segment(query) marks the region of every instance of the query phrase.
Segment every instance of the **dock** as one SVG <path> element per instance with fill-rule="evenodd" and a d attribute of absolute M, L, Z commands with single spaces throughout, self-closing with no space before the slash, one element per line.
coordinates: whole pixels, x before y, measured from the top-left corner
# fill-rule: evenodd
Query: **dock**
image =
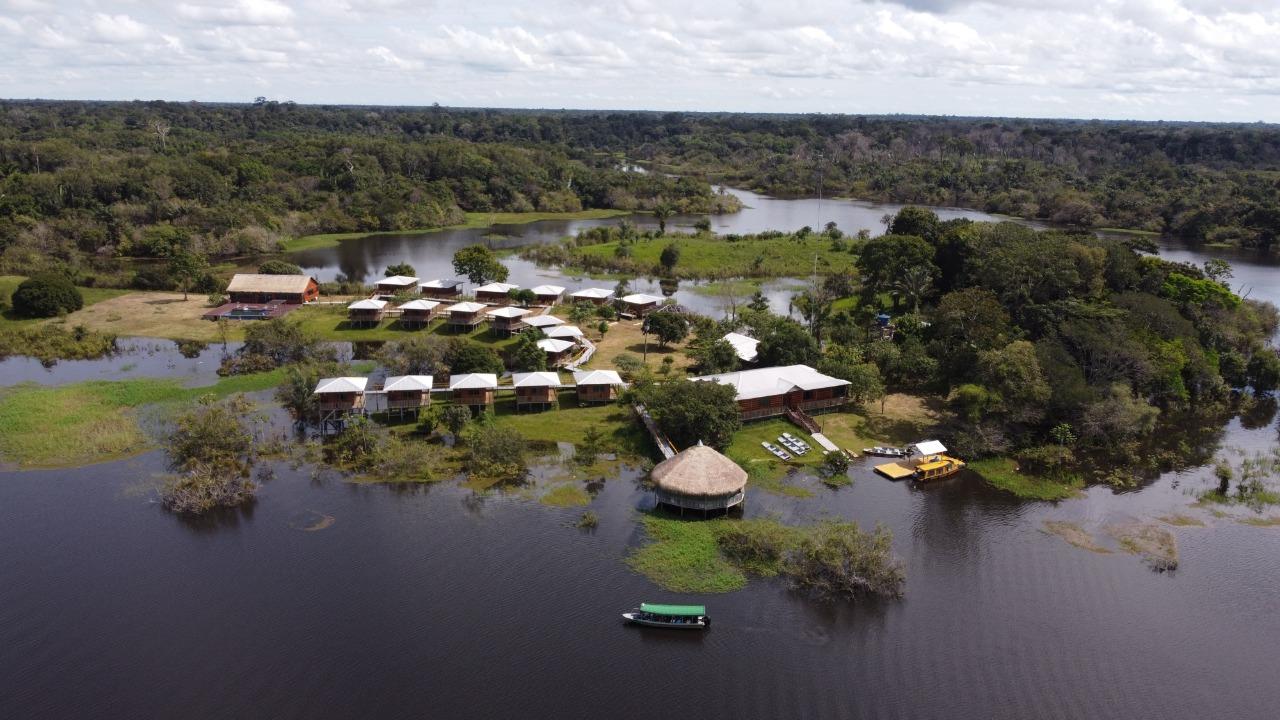
<path fill-rule="evenodd" d="M 898 480 L 908 478 L 915 474 L 915 469 L 895 462 L 875 466 L 875 471 L 893 480 Z"/>

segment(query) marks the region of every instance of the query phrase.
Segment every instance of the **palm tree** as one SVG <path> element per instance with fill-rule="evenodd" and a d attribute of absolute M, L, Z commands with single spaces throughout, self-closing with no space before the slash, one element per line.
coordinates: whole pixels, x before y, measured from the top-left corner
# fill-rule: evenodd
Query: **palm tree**
<path fill-rule="evenodd" d="M 659 235 L 664 235 L 666 230 L 666 220 L 674 214 L 674 208 L 669 204 L 665 202 L 661 202 L 654 207 L 653 213 L 659 224 Z"/>
<path fill-rule="evenodd" d="M 893 282 L 894 293 L 904 297 L 910 302 L 913 313 L 918 312 L 920 299 L 927 293 L 932 281 L 931 275 L 927 268 L 920 266 L 915 266 L 908 269 Z"/>

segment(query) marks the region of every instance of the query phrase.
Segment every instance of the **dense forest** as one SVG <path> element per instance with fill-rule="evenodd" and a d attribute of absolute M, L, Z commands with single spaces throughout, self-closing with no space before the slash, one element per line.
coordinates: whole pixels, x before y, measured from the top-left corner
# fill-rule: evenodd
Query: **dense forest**
<path fill-rule="evenodd" d="M 152 102 L 114 103 L 0 101 L 0 270 L 23 275 L 44 269 L 50 258 L 76 268 L 113 258 L 164 258 L 185 251 L 220 257 L 272 253 L 283 239 L 307 234 L 411 229 L 460 223 L 466 212 L 511 211 L 561 212 L 592 208 L 698 213 L 732 211 L 737 199 L 713 191 L 709 178 L 779 195 L 822 193 L 876 200 L 967 206 L 1079 227 L 1125 227 L 1247 247 L 1272 248 L 1280 229 L 1280 129 L 1273 126 L 955 118 L 488 110 L 429 108 L 307 106 L 261 100 L 244 105 Z M 622 160 L 642 160 L 681 176 L 622 171 Z"/>

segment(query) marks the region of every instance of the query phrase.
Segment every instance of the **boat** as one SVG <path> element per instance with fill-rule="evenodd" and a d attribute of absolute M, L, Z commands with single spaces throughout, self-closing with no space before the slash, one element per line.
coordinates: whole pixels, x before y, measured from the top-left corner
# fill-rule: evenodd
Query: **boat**
<path fill-rule="evenodd" d="M 708 629 L 711 622 L 704 605 L 677 605 L 641 603 L 640 607 L 621 614 L 627 621 L 646 626 L 679 629 Z"/>
<path fill-rule="evenodd" d="M 782 460 L 789 460 L 793 457 L 787 452 L 767 441 L 762 441 L 761 444 L 765 449 Z"/>
<path fill-rule="evenodd" d="M 786 432 L 784 432 L 781 436 L 800 447 L 804 448 L 806 450 L 810 449 L 809 444 L 803 440 Z"/>
<path fill-rule="evenodd" d="M 782 460 L 789 460 L 793 457 L 787 452 L 781 448 L 767 441 L 762 441 L 761 444 L 765 449 Z"/>
<path fill-rule="evenodd" d="M 947 449 L 939 441 L 926 441 L 917 444 L 912 448 L 916 457 L 901 463 L 888 463 L 876 466 L 875 470 L 879 473 L 895 480 L 908 478 L 919 481 L 929 481 L 949 477 L 956 474 L 967 465 L 964 461 L 947 454 Z"/>
<path fill-rule="evenodd" d="M 899 448 L 875 446 L 870 448 L 863 448 L 863 454 L 868 455 L 886 457 L 905 457 L 911 452 L 904 448 Z"/>
<path fill-rule="evenodd" d="M 800 445 L 781 436 L 777 438 L 778 443 L 795 454 L 800 455 L 807 453 L 808 448 Z"/>

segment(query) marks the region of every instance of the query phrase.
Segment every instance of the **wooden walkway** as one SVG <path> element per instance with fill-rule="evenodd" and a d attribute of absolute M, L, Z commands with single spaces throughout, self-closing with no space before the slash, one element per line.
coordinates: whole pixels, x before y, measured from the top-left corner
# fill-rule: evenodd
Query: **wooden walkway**
<path fill-rule="evenodd" d="M 634 409 L 651 435 L 657 447 L 665 459 L 668 459 L 675 456 L 677 452 L 674 446 L 658 428 L 652 418 L 643 404 L 635 404 Z"/>

